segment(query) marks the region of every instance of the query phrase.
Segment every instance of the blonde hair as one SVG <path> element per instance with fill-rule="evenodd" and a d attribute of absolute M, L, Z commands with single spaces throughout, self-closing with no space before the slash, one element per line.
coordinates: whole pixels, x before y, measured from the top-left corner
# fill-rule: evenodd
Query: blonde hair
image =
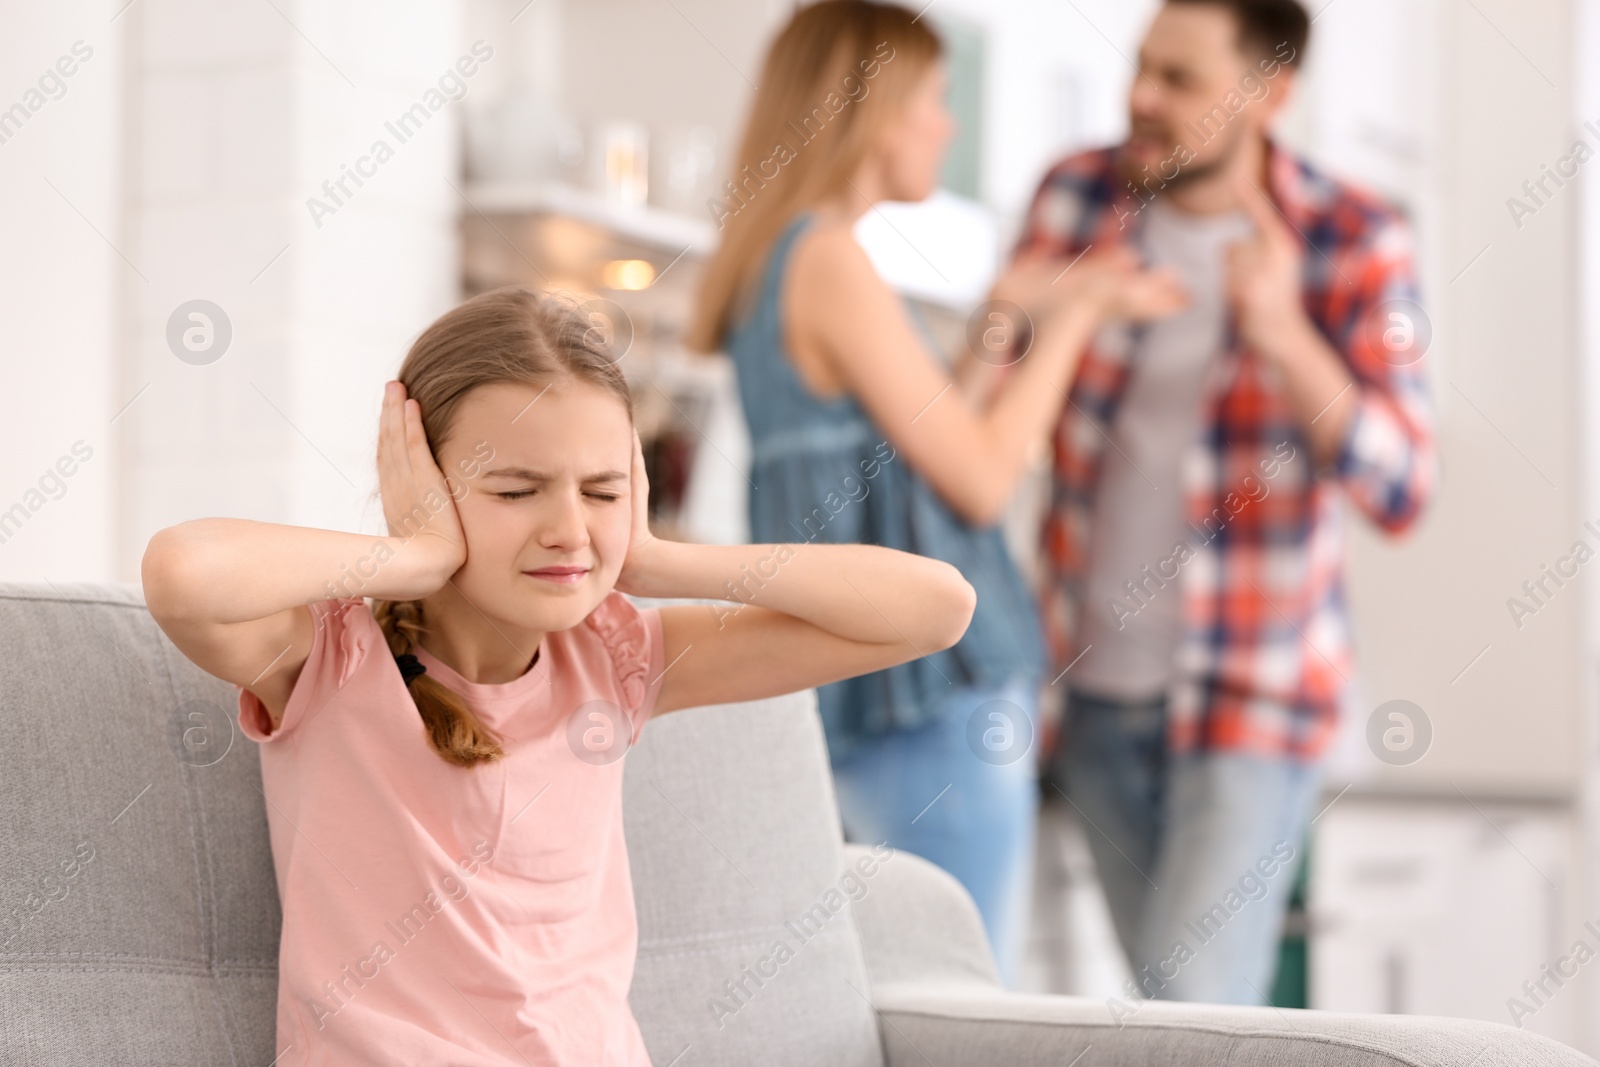
<path fill-rule="evenodd" d="M 735 316 L 735 308 L 749 297 L 755 266 L 761 262 L 776 236 L 796 212 L 844 191 L 889 120 L 899 112 L 943 49 L 937 35 L 906 7 L 863 0 L 827 0 L 799 9 L 769 46 L 729 182 L 724 183 L 730 197 L 717 220 L 724 230 L 721 243 L 706 265 L 685 344 L 703 353 L 717 349 Z"/>
<path fill-rule="evenodd" d="M 474 388 L 493 383 L 525 384 L 538 388 L 560 381 L 589 383 L 614 394 L 633 419 L 632 399 L 624 374 L 602 343 L 601 335 L 575 301 L 510 285 L 482 293 L 442 315 L 421 333 L 409 350 L 396 377 L 405 385 L 407 396 L 419 402 L 424 430 L 435 460 L 452 433 L 458 407 Z M 462 697 L 426 673 L 414 677 L 408 688 L 434 748 L 445 761 L 465 767 L 502 758 L 504 750 L 496 735 L 468 708 Z M 375 600 L 372 611 L 394 656 L 411 653 L 428 627 L 421 601 Z"/>

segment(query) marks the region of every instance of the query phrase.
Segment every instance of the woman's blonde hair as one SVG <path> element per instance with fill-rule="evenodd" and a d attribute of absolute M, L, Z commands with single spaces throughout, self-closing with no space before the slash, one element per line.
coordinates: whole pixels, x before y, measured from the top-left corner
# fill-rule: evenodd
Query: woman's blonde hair
<path fill-rule="evenodd" d="M 755 265 L 762 262 L 773 240 L 796 212 L 844 191 L 886 124 L 907 103 L 921 77 L 943 52 L 938 36 L 911 11 L 898 5 L 857 0 L 824 0 L 798 10 L 770 45 L 722 204 L 710 205 L 723 232 L 720 245 L 707 264 L 684 343 L 704 353 L 718 349 L 739 308 L 751 293 Z"/>
<path fill-rule="evenodd" d="M 409 350 L 396 377 L 420 405 L 423 427 L 436 463 L 453 430 L 457 408 L 473 389 L 493 383 L 525 384 L 540 389 L 555 382 L 584 382 L 612 392 L 633 419 L 632 399 L 624 374 L 603 343 L 604 335 L 574 300 L 510 285 L 482 293 L 442 315 L 421 333 Z M 501 758 L 505 752 L 499 740 L 456 693 L 425 673 L 413 678 L 408 688 L 435 750 L 447 761 L 464 767 Z M 372 611 L 394 656 L 411 653 L 428 627 L 421 601 L 375 600 Z"/>

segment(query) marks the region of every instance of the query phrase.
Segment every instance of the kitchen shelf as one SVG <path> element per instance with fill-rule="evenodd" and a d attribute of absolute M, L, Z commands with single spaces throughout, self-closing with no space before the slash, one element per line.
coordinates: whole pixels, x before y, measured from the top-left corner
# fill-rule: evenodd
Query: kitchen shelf
<path fill-rule="evenodd" d="M 472 207 L 485 213 L 522 213 L 563 215 L 600 226 L 630 240 L 676 253 L 707 254 L 716 247 L 717 228 L 711 221 L 649 205 L 633 206 L 617 203 L 593 191 L 555 182 L 482 181 L 468 185 L 465 196 Z"/>

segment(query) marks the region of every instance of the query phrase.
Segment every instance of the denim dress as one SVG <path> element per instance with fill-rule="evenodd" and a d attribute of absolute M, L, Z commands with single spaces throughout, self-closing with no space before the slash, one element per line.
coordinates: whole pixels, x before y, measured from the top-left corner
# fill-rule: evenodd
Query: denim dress
<path fill-rule="evenodd" d="M 978 601 L 968 629 L 957 644 L 885 670 L 817 687 L 817 698 L 831 756 L 836 762 L 872 738 L 925 725 L 947 707 L 956 688 L 994 688 L 1041 678 L 1046 656 L 1034 599 L 1010 555 L 1000 526 L 974 527 L 954 513 L 871 420 L 851 394 L 824 401 L 810 393 L 787 356 L 780 319 L 780 299 L 787 260 L 797 238 L 812 217 L 803 211 L 775 239 L 749 311 L 725 333 L 722 346 L 732 359 L 752 449 L 748 506 L 751 541 L 755 543 L 866 543 L 898 549 L 952 563 L 974 587 Z M 937 352 L 936 343 L 912 306 L 911 313 L 930 348 Z"/>

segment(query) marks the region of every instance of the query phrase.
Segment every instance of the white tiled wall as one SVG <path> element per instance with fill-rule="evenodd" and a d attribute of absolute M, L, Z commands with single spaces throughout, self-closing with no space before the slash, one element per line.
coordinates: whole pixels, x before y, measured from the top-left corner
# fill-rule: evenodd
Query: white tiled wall
<path fill-rule="evenodd" d="M 386 128 L 469 49 L 460 1 L 388 3 L 222 0 L 113 0 L 85 6 L 27 5 L 0 39 L 0 65 L 19 96 L 29 85 L 8 75 L 42 71 L 81 38 L 95 51 L 54 99 L 0 148 L 0 190 L 11 207 L 0 274 L 6 317 L 7 446 L 0 455 L 0 511 L 23 505 L 0 547 L 0 579 L 136 580 L 144 544 L 156 529 L 196 516 L 229 515 L 343 528 L 382 528 L 371 498 L 379 393 L 418 331 L 459 299 L 460 102 L 446 103 L 403 145 Z M 219 304 L 232 324 L 232 343 L 220 360 L 198 367 L 175 358 L 165 339 L 168 318 L 180 303 L 199 298 Z M 396 151 L 337 212 L 316 226 L 305 202 L 383 137 Z M 81 438 L 93 451 L 56 499 L 40 478 Z M 510 21 L 479 27 L 503 64 L 509 55 Z"/>
<path fill-rule="evenodd" d="M 467 48 L 459 5 L 449 2 L 250 4 L 203 5 L 145 0 L 124 15 L 135 43 L 125 90 L 135 163 L 126 174 L 127 230 L 150 282 L 128 291 L 123 358 L 133 389 L 149 386 L 124 418 L 129 436 L 125 529 L 116 577 L 135 578 L 142 544 L 159 527 L 201 515 L 232 515 L 331 527 L 382 529 L 372 498 L 375 435 L 381 383 L 392 376 L 415 334 L 458 298 L 459 104 L 446 104 L 403 144 L 384 125 L 411 106 Z M 218 362 L 196 367 L 177 360 L 166 346 L 165 324 L 174 307 L 194 297 L 217 302 L 233 322 L 232 346 Z M 395 153 L 317 225 L 306 204 L 383 138 Z"/>

